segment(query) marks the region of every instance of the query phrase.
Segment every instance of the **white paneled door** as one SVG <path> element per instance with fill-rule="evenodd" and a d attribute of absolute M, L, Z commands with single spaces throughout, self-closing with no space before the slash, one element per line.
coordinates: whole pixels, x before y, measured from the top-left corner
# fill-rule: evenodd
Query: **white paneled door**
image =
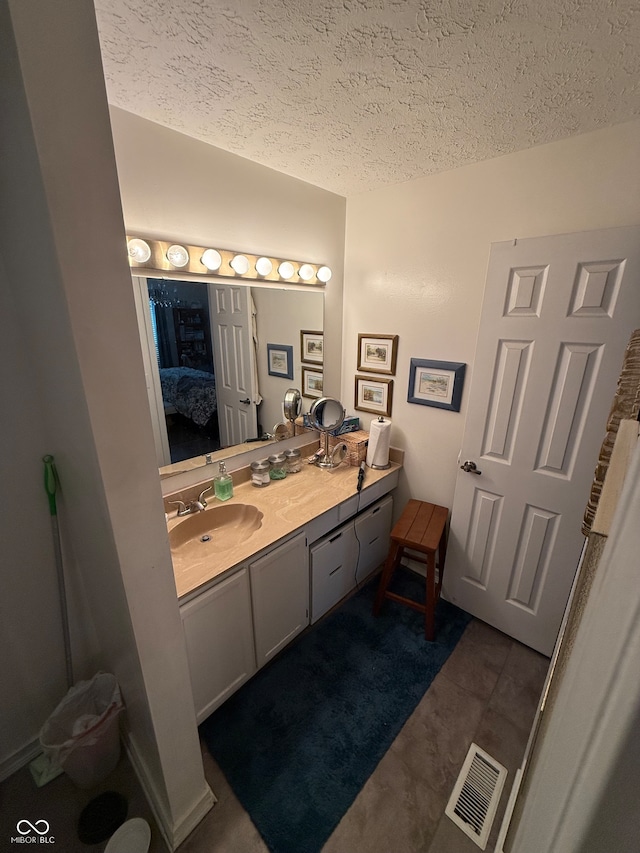
<path fill-rule="evenodd" d="M 551 655 L 584 540 L 581 523 L 628 339 L 640 323 L 640 228 L 633 227 L 503 242 L 492 246 L 452 515 L 443 594 L 459 606 L 541 653 Z"/>
<path fill-rule="evenodd" d="M 242 443 L 247 439 L 257 437 L 257 379 L 253 366 L 254 361 L 252 318 L 250 307 L 250 289 L 243 285 L 210 284 L 210 311 L 213 337 L 217 403 L 221 445 L 225 447 Z"/>

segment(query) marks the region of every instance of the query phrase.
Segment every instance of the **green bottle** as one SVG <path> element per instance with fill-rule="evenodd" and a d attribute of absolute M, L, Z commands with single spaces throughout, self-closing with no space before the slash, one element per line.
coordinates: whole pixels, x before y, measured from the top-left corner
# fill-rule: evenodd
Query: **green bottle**
<path fill-rule="evenodd" d="M 219 467 L 219 474 L 213 479 L 214 491 L 215 495 L 219 500 L 224 501 L 230 499 L 233 495 L 233 481 L 231 476 L 227 473 L 225 462 L 220 460 Z"/>

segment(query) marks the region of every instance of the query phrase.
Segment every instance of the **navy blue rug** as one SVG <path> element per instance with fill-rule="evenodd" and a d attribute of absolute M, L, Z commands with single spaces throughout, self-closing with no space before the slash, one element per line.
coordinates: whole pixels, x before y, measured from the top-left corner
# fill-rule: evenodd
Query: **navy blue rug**
<path fill-rule="evenodd" d="M 201 725 L 200 734 L 272 853 L 317 853 L 338 824 L 455 647 L 471 617 L 453 605 L 439 600 L 436 612 L 436 642 L 424 640 L 424 616 L 410 608 L 387 600 L 378 619 L 371 615 L 379 577 L 365 585 L 339 609 L 318 623 L 249 681 Z M 410 571 L 396 571 L 392 589 L 423 601 L 425 581 Z"/>

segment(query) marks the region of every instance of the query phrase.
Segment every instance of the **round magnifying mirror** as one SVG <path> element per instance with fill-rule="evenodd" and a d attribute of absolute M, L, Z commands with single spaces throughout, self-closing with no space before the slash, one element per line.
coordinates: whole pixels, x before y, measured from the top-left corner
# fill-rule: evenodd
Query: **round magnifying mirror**
<path fill-rule="evenodd" d="M 313 427 L 323 433 L 324 439 L 323 455 L 315 463 L 321 468 L 335 468 L 342 462 L 342 457 L 339 459 L 329 453 L 329 433 L 339 428 L 342 424 L 346 415 L 346 411 L 337 399 L 325 397 L 315 401 L 311 407 L 309 415 Z"/>
<path fill-rule="evenodd" d="M 302 404 L 302 400 L 300 391 L 294 388 L 290 388 L 285 393 L 283 406 L 286 419 L 292 422 L 300 415 Z"/>
<path fill-rule="evenodd" d="M 327 397 L 323 397 L 315 401 L 311 407 L 309 414 L 314 428 L 324 432 L 332 431 L 339 428 L 343 423 L 346 413 L 341 403 L 336 399 Z"/>

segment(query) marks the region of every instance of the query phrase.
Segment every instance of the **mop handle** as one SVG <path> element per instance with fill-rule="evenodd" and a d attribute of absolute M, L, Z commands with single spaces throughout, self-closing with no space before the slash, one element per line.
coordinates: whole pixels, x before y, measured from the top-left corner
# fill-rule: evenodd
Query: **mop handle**
<path fill-rule="evenodd" d="M 48 454 L 43 457 L 44 469 L 44 483 L 49 503 L 51 518 L 55 559 L 62 623 L 65 657 L 65 664 L 68 689 L 73 685 L 73 672 L 71 646 L 64 574 L 55 496 L 59 481 L 53 455 Z"/>

